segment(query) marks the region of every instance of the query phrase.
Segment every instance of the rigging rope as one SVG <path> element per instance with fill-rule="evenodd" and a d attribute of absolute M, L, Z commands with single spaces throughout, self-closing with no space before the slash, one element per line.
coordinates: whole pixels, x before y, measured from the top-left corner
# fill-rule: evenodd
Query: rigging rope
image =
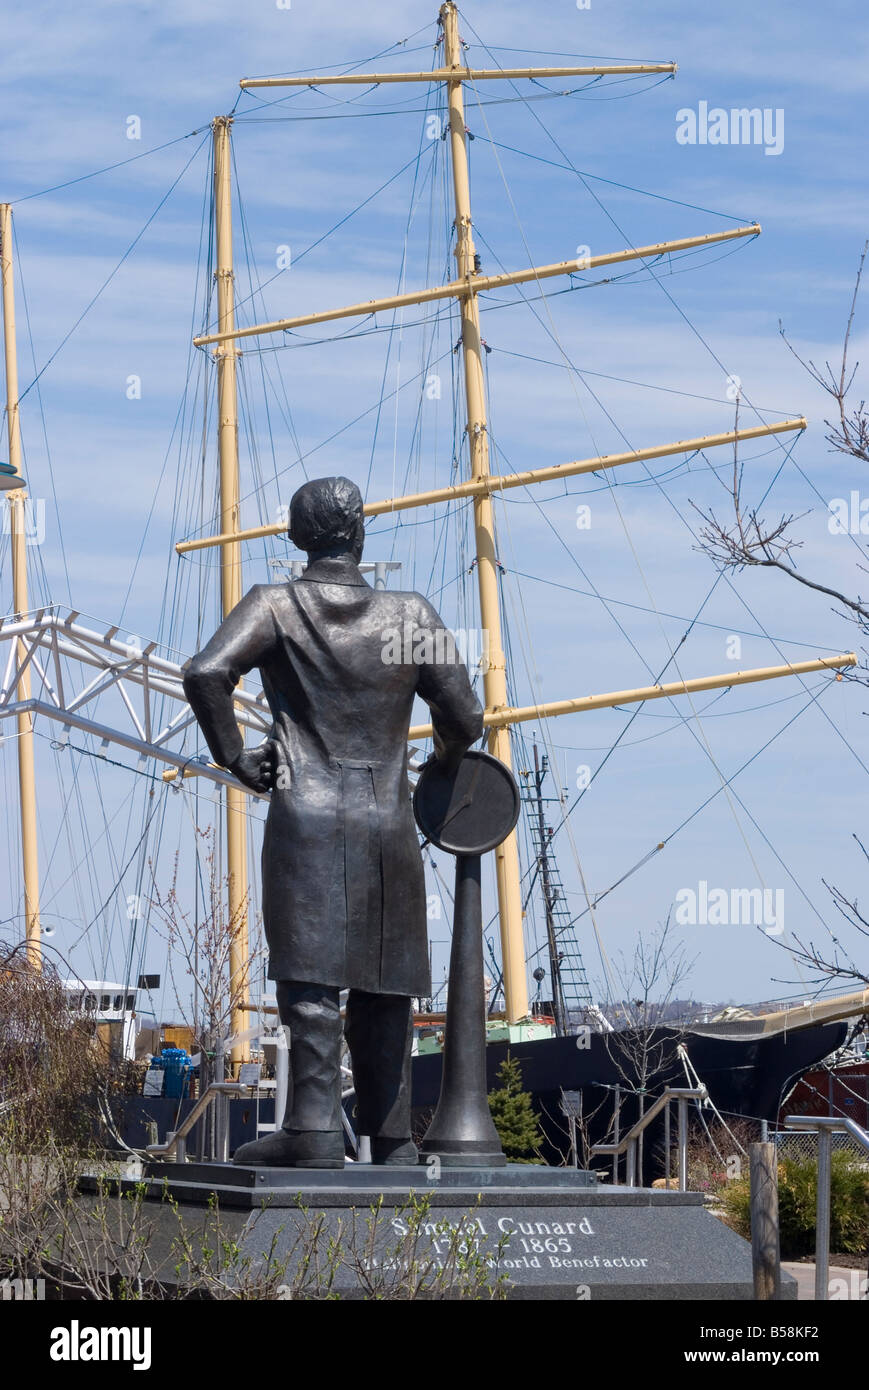
<path fill-rule="evenodd" d="M 166 192 L 160 200 L 142 227 L 105 280 L 75 322 L 19 397 L 19 402 L 24 399 L 54 360 L 79 326 L 135 248 L 184 176 L 205 143 L 207 135 L 196 148 Z"/>

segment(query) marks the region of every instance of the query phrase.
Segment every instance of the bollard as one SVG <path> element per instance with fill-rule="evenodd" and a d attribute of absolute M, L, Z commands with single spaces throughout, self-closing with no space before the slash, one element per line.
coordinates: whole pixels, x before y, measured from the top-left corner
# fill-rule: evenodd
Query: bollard
<path fill-rule="evenodd" d="M 775 1143 L 757 1142 L 750 1145 L 749 1153 L 750 1169 L 750 1208 L 754 1296 L 757 1301 L 779 1301 L 781 1285 L 777 1169 L 777 1153 Z"/>
<path fill-rule="evenodd" d="M 831 1182 L 832 1134 L 830 1128 L 824 1127 L 818 1130 L 818 1156 L 817 1179 L 815 1295 L 815 1301 L 826 1301 L 829 1297 L 829 1264 L 831 1217 Z"/>

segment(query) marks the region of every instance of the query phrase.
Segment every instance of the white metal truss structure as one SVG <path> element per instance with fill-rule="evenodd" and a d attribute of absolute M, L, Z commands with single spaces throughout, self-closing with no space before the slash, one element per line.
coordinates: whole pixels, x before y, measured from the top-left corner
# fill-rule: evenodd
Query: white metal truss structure
<path fill-rule="evenodd" d="M 6 719 L 27 711 L 36 725 L 42 717 L 60 725 L 56 746 L 67 746 L 72 729 L 94 736 L 105 747 L 116 744 L 137 754 L 141 763 L 153 758 L 183 773 L 194 766 L 197 774 L 222 785 L 241 786 L 232 775 L 183 749 L 186 735 L 197 724 L 183 691 L 184 662 L 174 662 L 158 654 L 158 643 L 125 636 L 116 624 L 96 629 L 83 625 L 80 612 L 49 606 L 20 617 L 0 618 L 0 735 Z M 235 713 L 239 724 L 265 737 L 273 722 L 263 692 L 247 689 L 235 693 Z M 23 702 L 16 699 L 21 677 L 28 669 L 31 674 L 31 697 Z M 98 701 L 109 702 L 111 713 L 98 720 L 96 706 Z"/>

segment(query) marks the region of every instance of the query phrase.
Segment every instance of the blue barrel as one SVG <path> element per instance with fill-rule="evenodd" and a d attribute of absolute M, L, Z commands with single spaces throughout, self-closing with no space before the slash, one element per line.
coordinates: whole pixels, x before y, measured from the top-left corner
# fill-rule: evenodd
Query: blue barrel
<path fill-rule="evenodd" d="M 186 1093 L 190 1068 L 190 1058 L 185 1049 L 175 1048 L 164 1048 L 161 1055 L 162 1064 L 165 1076 L 163 1092 L 164 1096 L 178 1099 L 183 1098 Z"/>

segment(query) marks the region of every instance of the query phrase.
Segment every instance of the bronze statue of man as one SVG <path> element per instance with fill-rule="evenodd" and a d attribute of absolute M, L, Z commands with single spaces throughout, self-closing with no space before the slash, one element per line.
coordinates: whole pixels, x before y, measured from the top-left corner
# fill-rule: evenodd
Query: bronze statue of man
<path fill-rule="evenodd" d="M 373 591 L 359 570 L 364 534 L 362 497 L 356 485 L 342 476 L 308 481 L 291 499 L 288 536 L 308 557 L 308 566 L 296 582 L 252 587 L 188 667 L 183 686 L 215 760 L 254 790 L 272 792 L 262 851 L 262 911 L 280 1017 L 290 1032 L 290 1087 L 284 1121 L 274 1134 L 240 1147 L 234 1162 L 340 1169 L 344 1161 L 340 1092 L 341 1021 L 338 991 L 349 988 L 345 1030 L 353 1068 L 359 1132 L 370 1136 L 374 1164 L 415 1163 L 417 1156 L 410 1129 L 411 997 L 430 993 L 424 874 L 408 789 L 407 737 L 415 695 L 431 708 L 436 759 L 453 766 L 483 731 L 482 712 L 452 638 L 432 606 L 419 593 Z M 268 740 L 246 750 L 233 711 L 233 692 L 241 676 L 258 666 L 274 723 Z"/>

